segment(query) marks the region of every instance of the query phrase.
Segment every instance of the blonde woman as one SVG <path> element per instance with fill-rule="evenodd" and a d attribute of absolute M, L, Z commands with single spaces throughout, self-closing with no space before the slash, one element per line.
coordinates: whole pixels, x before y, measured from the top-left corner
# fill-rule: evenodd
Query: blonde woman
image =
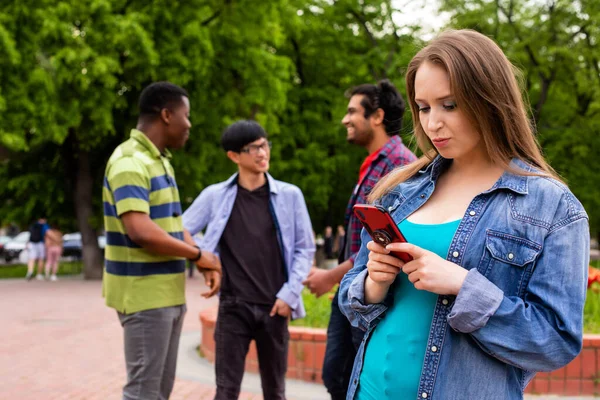
<path fill-rule="evenodd" d="M 45 276 L 47 280 L 56 281 L 58 269 L 59 259 L 62 253 L 63 245 L 62 232 L 58 230 L 54 225 L 52 228 L 46 231 L 45 238 L 46 255 Z"/>
<path fill-rule="evenodd" d="M 524 389 L 537 371 L 550 371 L 568 364 L 582 348 L 583 310 L 589 254 L 589 229 L 586 211 L 544 159 L 535 138 L 511 63 L 492 40 L 472 30 L 446 31 L 419 52 L 409 64 L 406 78 L 408 99 L 412 111 L 416 139 L 425 156 L 410 165 L 392 172 L 373 189 L 370 200 L 387 208 L 409 243 L 378 246 L 363 231 L 362 246 L 354 267 L 341 281 L 339 306 L 353 324 L 367 331 L 355 363 L 347 399 L 522 399 Z M 408 252 L 414 260 L 405 264 L 389 251 Z"/>

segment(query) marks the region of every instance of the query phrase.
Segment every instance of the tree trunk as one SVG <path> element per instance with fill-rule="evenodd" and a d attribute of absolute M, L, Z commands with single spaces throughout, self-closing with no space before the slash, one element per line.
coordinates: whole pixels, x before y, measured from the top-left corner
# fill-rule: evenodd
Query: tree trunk
<path fill-rule="evenodd" d="M 93 180 L 90 167 L 89 152 L 80 150 L 76 153 L 77 161 L 77 168 L 75 172 L 75 181 L 74 200 L 77 222 L 79 230 L 82 236 L 82 254 L 84 267 L 83 270 L 85 279 L 101 279 L 103 270 L 103 258 L 99 247 L 96 233 L 89 223 L 93 215 L 92 199 L 94 194 Z"/>

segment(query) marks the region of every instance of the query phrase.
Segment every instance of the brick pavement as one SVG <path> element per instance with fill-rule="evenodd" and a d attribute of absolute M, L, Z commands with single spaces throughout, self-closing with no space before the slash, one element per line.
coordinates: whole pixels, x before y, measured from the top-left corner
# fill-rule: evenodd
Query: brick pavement
<path fill-rule="evenodd" d="M 56 282 L 15 280 L 0 280 L 0 400 L 119 400 L 122 386 L 125 382 L 125 371 L 122 347 L 122 331 L 115 312 L 105 306 L 101 294 L 101 281 L 85 281 L 79 278 L 63 278 Z M 188 310 L 184 324 L 184 334 L 199 333 L 199 311 L 216 304 L 216 299 L 205 300 L 198 294 L 206 289 L 199 277 L 188 281 L 186 290 Z M 211 400 L 214 395 L 214 385 L 192 380 L 177 378 L 171 400 Z M 553 399 L 560 400 L 591 399 L 588 397 L 525 396 L 531 400 Z M 262 395 L 242 392 L 240 400 L 261 400 Z"/>
<path fill-rule="evenodd" d="M 63 278 L 56 282 L 15 280 L 0 280 L 0 400 L 105 400 L 120 399 L 120 393 L 125 380 L 122 332 L 115 312 L 105 306 L 101 294 L 101 281 L 87 281 L 77 278 Z M 197 274 L 195 279 L 188 280 L 187 291 L 188 312 L 184 324 L 184 332 L 199 331 L 198 313 L 204 308 L 215 304 L 215 299 L 205 300 L 198 294 L 206 288 Z M 211 399 L 214 395 L 214 386 L 177 378 L 171 399 Z M 240 397 L 245 400 L 258 400 L 263 396 L 245 393 Z"/>

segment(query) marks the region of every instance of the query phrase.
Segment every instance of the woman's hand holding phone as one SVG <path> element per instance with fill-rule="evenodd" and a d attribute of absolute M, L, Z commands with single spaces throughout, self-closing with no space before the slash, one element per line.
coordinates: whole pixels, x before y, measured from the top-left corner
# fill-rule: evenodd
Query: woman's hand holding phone
<path fill-rule="evenodd" d="M 395 256 L 390 254 L 390 251 L 381 245 L 371 240 L 367 245 L 367 249 L 369 249 L 369 259 L 366 265 L 368 271 L 368 275 L 365 282 L 365 303 L 372 304 L 381 303 L 387 294 L 389 288 L 402 268 L 406 264 L 402 260 Z"/>
<path fill-rule="evenodd" d="M 407 274 L 409 280 L 417 289 L 443 295 L 448 294 L 457 295 L 463 283 L 468 271 L 460 266 L 450 262 L 429 251 L 408 243 L 398 228 L 394 220 L 384 207 L 374 205 L 358 204 L 353 207 L 356 215 L 370 235 L 375 240 L 368 243 L 367 247 L 370 251 L 367 264 L 368 276 L 365 282 L 365 300 L 367 304 L 380 303 L 385 297 L 400 270 Z"/>
<path fill-rule="evenodd" d="M 409 253 L 414 259 L 407 263 L 402 263 L 401 270 L 408 275 L 409 280 L 417 290 L 424 290 L 441 295 L 457 295 L 460 290 L 468 272 L 467 270 L 460 266 L 444 259 L 434 253 L 409 243 L 391 243 L 383 250 L 390 251 Z M 383 259 L 379 254 L 376 259 L 381 259 L 387 262 L 388 258 Z M 388 268 L 395 268 L 395 264 L 388 264 Z M 377 269 L 383 269 L 378 264 Z M 374 251 L 367 246 L 372 253 Z M 369 258 L 371 261 L 371 254 Z"/>
<path fill-rule="evenodd" d="M 372 281 L 378 285 L 389 287 L 394 281 L 397 275 L 401 270 L 405 263 L 397 257 L 393 255 L 391 255 L 389 250 L 374 241 L 370 241 L 367 245 L 367 249 L 369 249 L 369 261 L 367 262 L 367 266 L 369 277 Z"/>

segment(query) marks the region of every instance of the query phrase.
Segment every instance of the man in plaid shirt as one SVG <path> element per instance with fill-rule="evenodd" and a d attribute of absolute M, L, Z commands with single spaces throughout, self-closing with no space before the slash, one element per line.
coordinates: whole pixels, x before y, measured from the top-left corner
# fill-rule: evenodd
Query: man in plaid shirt
<path fill-rule="evenodd" d="M 342 124 L 347 127 L 347 140 L 366 149 L 369 153 L 360 168 L 359 178 L 348 204 L 345 217 L 346 235 L 345 245 L 340 250 L 339 265 L 331 270 L 313 269 L 304 283 L 310 291 L 318 297 L 331 290 L 353 266 L 355 258 L 361 246 L 360 232 L 363 226 L 353 213 L 352 208 L 355 204 L 367 203 L 367 196 L 380 179 L 395 168 L 416 160 L 415 155 L 405 146 L 398 135 L 401 129 L 405 106 L 403 98 L 389 80 L 381 80 L 377 85 L 364 84 L 351 89 L 347 95 L 350 99 Z M 344 315 L 340 312 L 336 293 L 332 302 L 331 316 L 328 328 L 327 345 L 323 368 L 323 380 L 333 400 L 345 399 L 354 360 L 356 353 L 364 334 L 361 330 L 352 327 Z"/>

